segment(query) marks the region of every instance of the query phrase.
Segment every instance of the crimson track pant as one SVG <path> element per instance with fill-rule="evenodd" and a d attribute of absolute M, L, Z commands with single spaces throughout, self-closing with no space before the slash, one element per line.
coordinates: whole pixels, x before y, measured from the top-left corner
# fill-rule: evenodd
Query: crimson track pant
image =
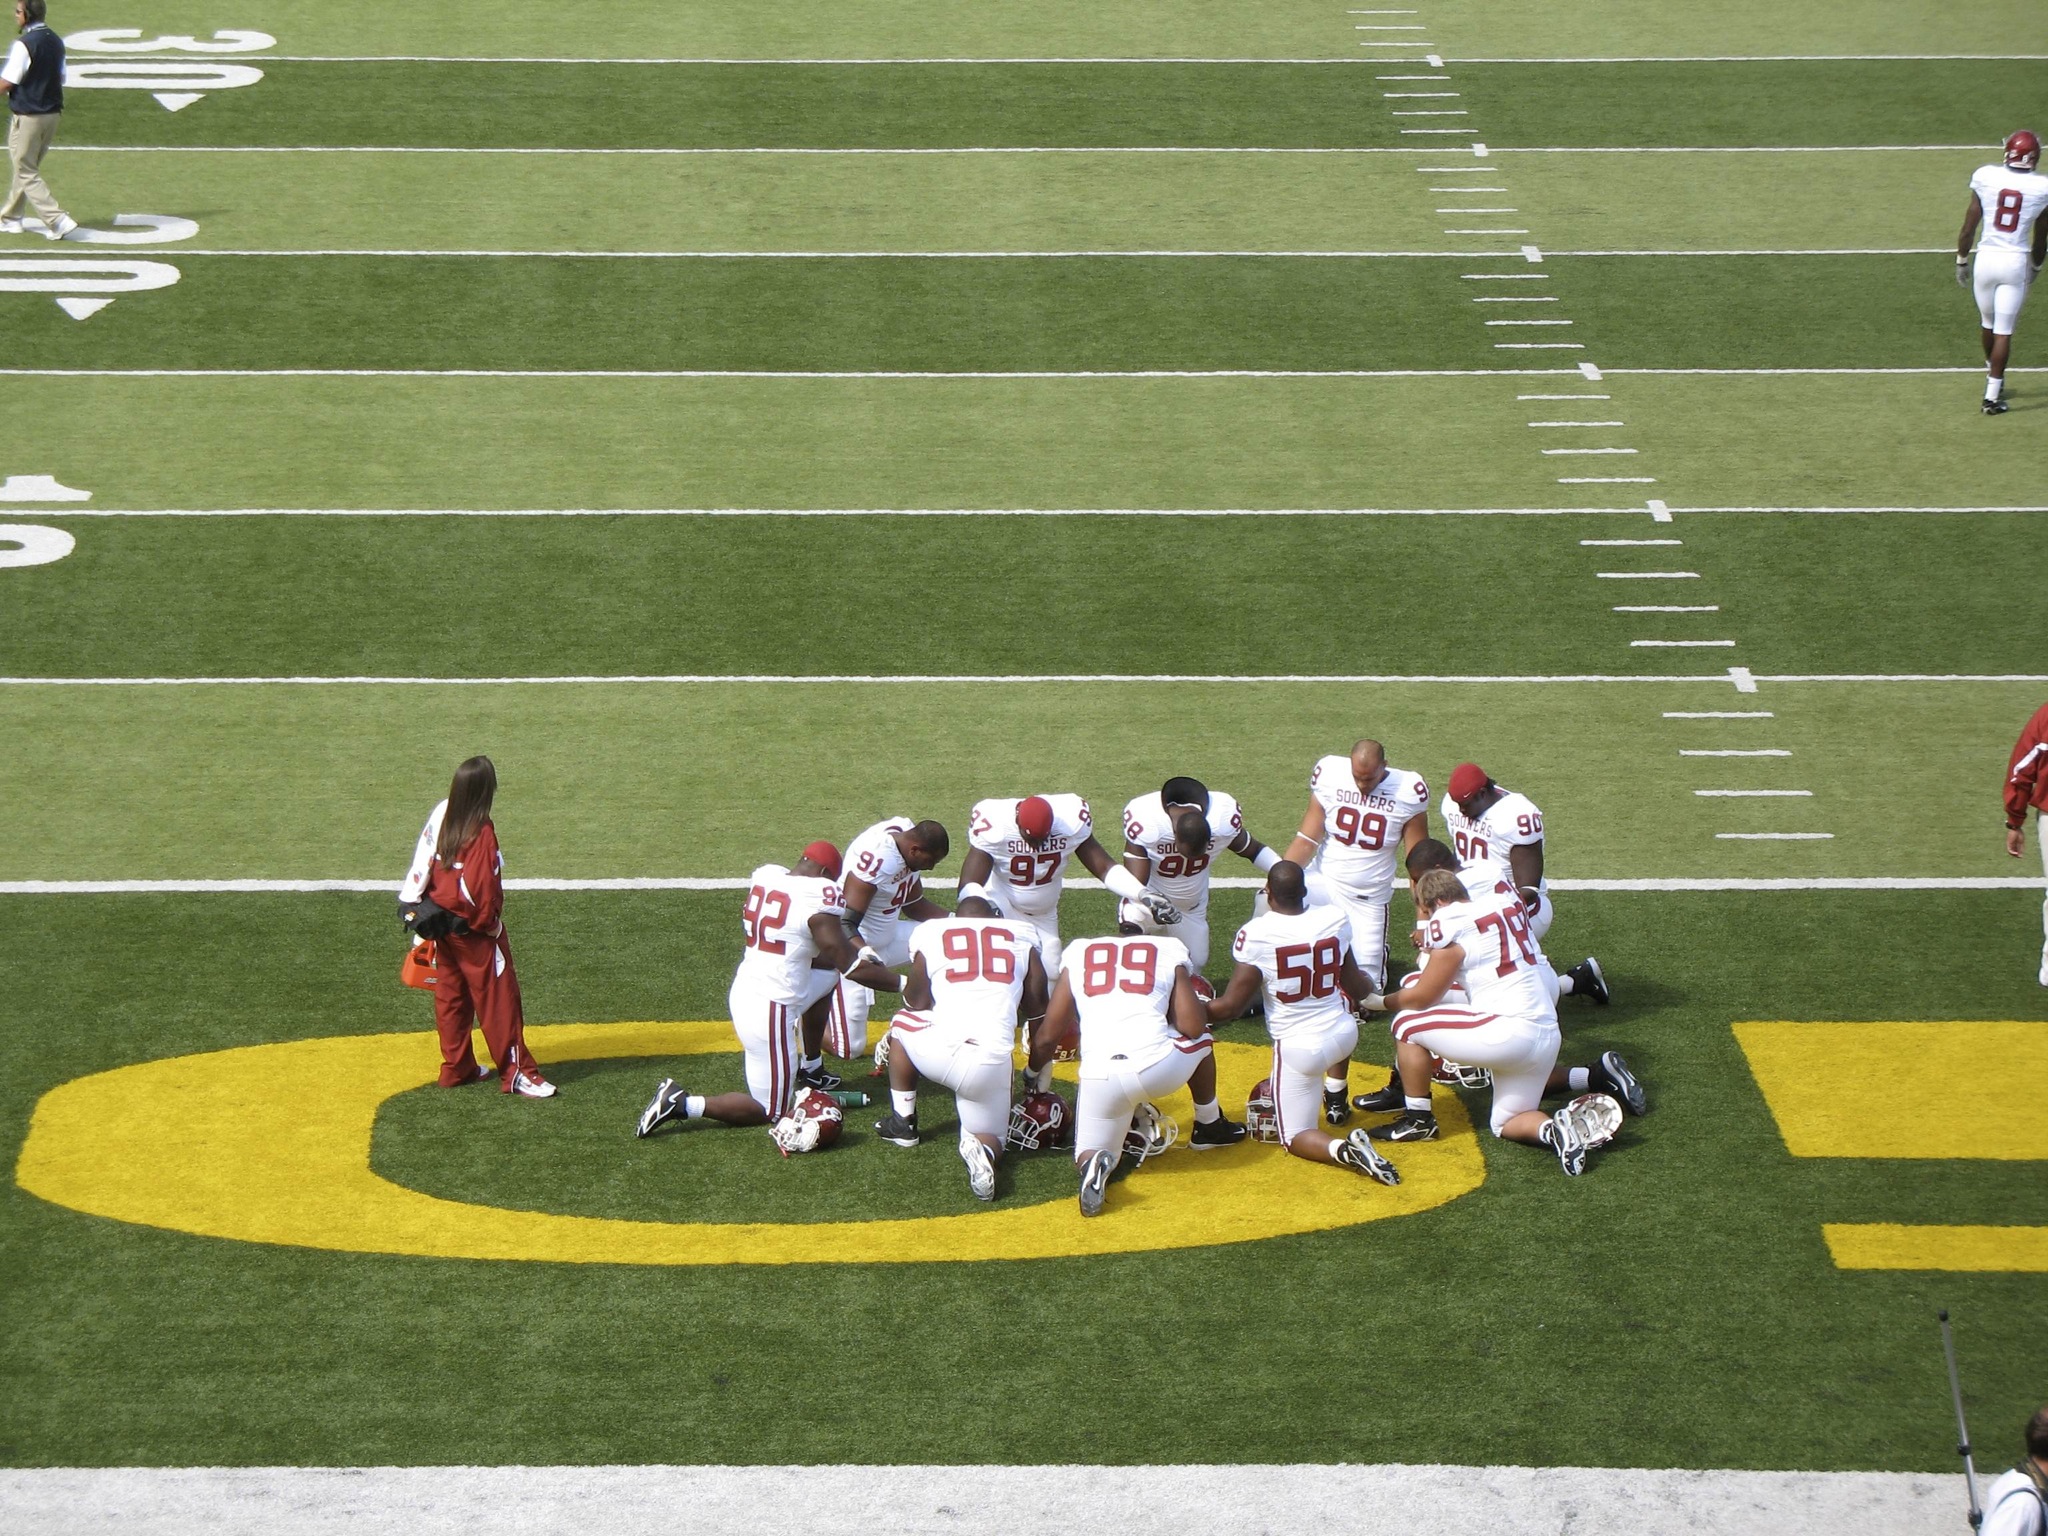
<path fill-rule="evenodd" d="M 474 934 L 450 935 L 439 941 L 435 998 L 436 1023 L 443 1059 L 439 1083 L 452 1087 L 475 1079 L 477 1066 L 471 1039 L 472 1023 L 479 1024 L 506 1091 L 510 1085 L 509 1065 L 533 1066 L 525 1046 L 520 988 L 505 935 L 493 940 Z"/>

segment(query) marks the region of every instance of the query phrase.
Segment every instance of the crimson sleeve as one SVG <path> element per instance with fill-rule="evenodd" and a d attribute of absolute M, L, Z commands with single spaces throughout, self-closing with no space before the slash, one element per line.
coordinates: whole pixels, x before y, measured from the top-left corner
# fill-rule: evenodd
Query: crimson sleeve
<path fill-rule="evenodd" d="M 2028 808 L 2038 802 L 2038 791 L 2044 779 L 2048 779 L 2048 705 L 2044 705 L 2028 722 L 2011 754 L 2004 789 L 2004 800 L 2007 824 L 2014 827 L 2022 825 Z"/>

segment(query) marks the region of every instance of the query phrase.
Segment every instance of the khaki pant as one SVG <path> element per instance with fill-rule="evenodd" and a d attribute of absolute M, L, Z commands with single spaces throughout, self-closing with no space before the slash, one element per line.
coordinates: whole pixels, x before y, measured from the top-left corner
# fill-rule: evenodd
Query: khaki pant
<path fill-rule="evenodd" d="M 5 202 L 0 204 L 0 217 L 18 217 L 24 200 L 53 231 L 65 215 L 39 172 L 40 163 L 55 137 L 61 113 L 31 115 L 12 114 L 8 136 L 8 149 L 13 169 L 11 186 Z"/>

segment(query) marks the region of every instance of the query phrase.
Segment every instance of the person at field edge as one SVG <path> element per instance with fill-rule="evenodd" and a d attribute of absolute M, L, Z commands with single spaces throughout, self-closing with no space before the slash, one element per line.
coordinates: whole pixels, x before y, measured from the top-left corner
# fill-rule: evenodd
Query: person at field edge
<path fill-rule="evenodd" d="M 2025 1432 L 2025 1453 L 2014 1467 L 1992 1482 L 1986 1494 L 1986 1506 L 1980 1536 L 2044 1536 L 2048 1531 L 2048 1405 L 2034 1413 Z"/>
<path fill-rule="evenodd" d="M 472 1046 L 472 1022 L 480 1025 L 503 1091 L 530 1098 L 549 1098 L 558 1091 L 536 1068 L 524 1041 L 521 993 L 502 914 L 502 858 L 491 817 L 497 779 L 491 759 L 475 755 L 456 769 L 448 797 L 433 809 L 422 831 L 413 864 L 400 891 L 401 905 L 425 900 L 437 912 L 435 1014 L 443 1061 L 438 1082 L 443 1086 L 459 1086 L 491 1077 L 492 1070 L 477 1063 Z"/>
<path fill-rule="evenodd" d="M 77 222 L 64 212 L 40 174 L 40 164 L 54 139 L 63 109 L 65 43 L 45 22 L 46 0 L 16 0 L 14 13 L 19 34 L 0 69 L 0 90 L 7 91 L 11 113 L 8 146 L 13 174 L 9 193 L 0 207 L 0 233 L 24 233 L 20 212 L 24 199 L 42 221 L 47 239 L 62 240 L 78 229 Z"/>
<path fill-rule="evenodd" d="M 1982 344 L 1987 363 L 1987 382 L 1981 411 L 1987 415 L 2003 414 L 2008 408 L 2002 393 L 2016 322 L 2032 282 L 2048 257 L 2048 226 L 2038 218 L 2048 201 L 2048 178 L 2037 173 L 2041 145 L 2036 133 L 2019 129 L 2004 140 L 2002 164 L 1981 166 L 1970 179 L 1971 197 L 1957 241 L 1957 284 L 1972 289 L 1980 311 Z M 1982 235 L 1972 267 L 1970 251 L 1981 227 Z"/>
<path fill-rule="evenodd" d="M 2026 813 L 2031 806 L 2048 814 L 2048 704 L 2044 704 L 2029 720 L 2011 754 L 2004 792 L 2007 853 L 2015 859 L 2024 853 Z M 2038 978 L 2041 985 L 2048 988 L 2048 898 L 2043 901 L 2044 941 Z M 2048 874 L 2048 836 L 2041 836 L 2044 872 Z M 2037 817 L 2037 836 L 2041 823 Z"/>

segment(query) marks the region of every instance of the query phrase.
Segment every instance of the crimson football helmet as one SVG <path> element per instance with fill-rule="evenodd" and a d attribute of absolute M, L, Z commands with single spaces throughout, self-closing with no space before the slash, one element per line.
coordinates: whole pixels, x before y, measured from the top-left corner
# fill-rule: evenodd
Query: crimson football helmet
<path fill-rule="evenodd" d="M 839 1104 L 823 1091 L 807 1088 L 799 1092 L 789 1114 L 776 1121 L 771 1128 L 771 1136 L 784 1156 L 815 1151 L 838 1141 L 843 1130 L 844 1118 Z"/>
<path fill-rule="evenodd" d="M 1034 1091 L 1013 1105 L 1006 1132 L 1006 1144 L 1011 1150 L 1036 1151 L 1071 1147 L 1073 1142 L 1073 1125 L 1071 1113 L 1064 1099 L 1050 1091 Z"/>
<path fill-rule="evenodd" d="M 1216 990 L 1206 976 L 1195 974 L 1191 979 L 1193 989 L 1199 1001 L 1206 1004 L 1215 1000 Z"/>
<path fill-rule="evenodd" d="M 1255 1084 L 1248 1097 L 1246 1107 L 1246 1124 L 1249 1137 L 1254 1140 L 1276 1143 L 1280 1140 L 1275 1096 L 1271 1079 L 1267 1078 Z"/>
<path fill-rule="evenodd" d="M 2013 133 L 2004 140 L 2004 164 L 2010 168 L 2026 171 L 2034 171 L 2038 166 L 2041 149 L 2040 139 L 2033 131 L 2023 129 Z"/>

